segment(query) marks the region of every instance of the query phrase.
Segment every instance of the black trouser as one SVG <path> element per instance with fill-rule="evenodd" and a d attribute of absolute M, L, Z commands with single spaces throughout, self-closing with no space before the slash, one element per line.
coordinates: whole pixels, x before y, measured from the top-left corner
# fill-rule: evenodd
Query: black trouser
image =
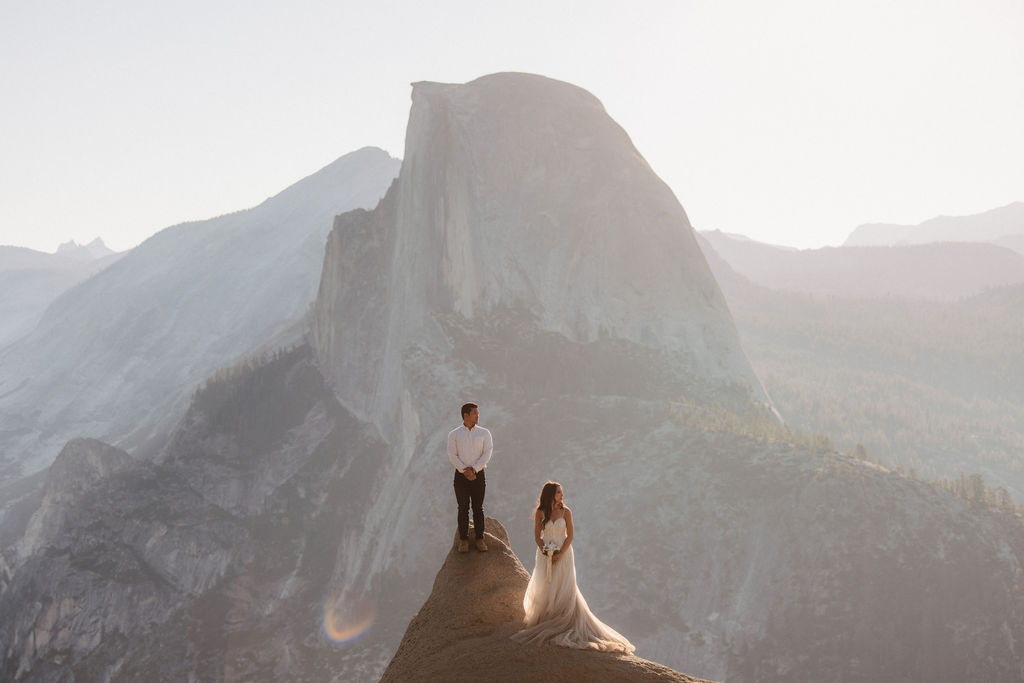
<path fill-rule="evenodd" d="M 468 540 L 469 509 L 472 504 L 475 535 L 477 539 L 483 539 L 485 522 L 483 508 L 483 503 L 486 487 L 484 471 L 477 472 L 475 479 L 471 481 L 461 472 L 456 469 L 453 482 L 458 506 L 458 527 L 460 539 Z"/>

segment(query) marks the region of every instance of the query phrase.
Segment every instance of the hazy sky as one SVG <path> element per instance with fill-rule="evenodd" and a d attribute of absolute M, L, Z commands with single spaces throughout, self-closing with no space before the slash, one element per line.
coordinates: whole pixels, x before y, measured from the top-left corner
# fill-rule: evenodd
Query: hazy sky
<path fill-rule="evenodd" d="M 116 250 L 132 247 L 162 227 L 249 207 L 350 151 L 372 144 L 401 157 L 412 81 L 463 82 L 496 71 L 528 71 L 575 83 L 597 96 L 681 202 L 695 227 L 742 233 L 763 241 L 807 247 L 841 243 L 856 225 L 867 222 L 919 222 L 936 215 L 976 213 L 1024 198 L 1024 4 L 1018 0 L 669 2 L 545 2 L 236 1 L 0 1 L 0 242 L 53 251 L 61 241 L 102 238 Z"/>

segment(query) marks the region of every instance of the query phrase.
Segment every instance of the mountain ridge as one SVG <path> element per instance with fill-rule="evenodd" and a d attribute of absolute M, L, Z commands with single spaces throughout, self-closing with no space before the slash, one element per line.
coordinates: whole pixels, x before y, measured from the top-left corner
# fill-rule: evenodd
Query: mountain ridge
<path fill-rule="evenodd" d="M 733 237 L 717 231 L 704 231 L 702 235 L 717 253 L 737 271 L 759 285 L 782 291 L 805 293 L 816 297 L 871 298 L 902 298 L 932 301 L 949 301 L 968 297 L 992 288 L 1024 283 L 1024 255 L 1003 246 L 982 242 L 908 244 L 896 246 L 850 246 L 795 250 Z"/>
<path fill-rule="evenodd" d="M 1024 202 L 1018 201 L 980 213 L 960 216 L 938 216 L 914 225 L 875 223 L 862 225 L 855 228 L 844 242 L 844 246 L 892 245 L 901 243 L 918 244 L 933 242 L 996 242 L 1003 237 L 1024 235 Z"/>
<path fill-rule="evenodd" d="M 31 473 L 50 463 L 68 439 L 78 436 L 101 438 L 130 451 L 156 447 L 187 406 L 188 394 L 219 367 L 230 365 L 276 337 L 283 345 L 297 340 L 280 338 L 288 329 L 301 336 L 295 326 L 315 296 L 324 242 L 334 216 L 357 206 L 374 206 L 395 176 L 399 162 L 380 149 L 364 148 L 343 156 L 254 207 L 204 221 L 179 224 L 156 233 L 109 268 L 57 297 L 47 308 L 32 333 L 0 350 L 0 415 L 7 429 L 0 433 L 0 476 L 13 477 Z"/>
<path fill-rule="evenodd" d="M 54 253 L 47 253 L 25 247 L 0 246 L 0 289 L 4 295 L 0 300 L 0 349 L 30 333 L 40 320 L 48 306 L 62 293 L 101 271 L 123 257 L 128 252 L 112 252 L 98 238 L 88 245 L 65 248 L 65 244 Z"/>

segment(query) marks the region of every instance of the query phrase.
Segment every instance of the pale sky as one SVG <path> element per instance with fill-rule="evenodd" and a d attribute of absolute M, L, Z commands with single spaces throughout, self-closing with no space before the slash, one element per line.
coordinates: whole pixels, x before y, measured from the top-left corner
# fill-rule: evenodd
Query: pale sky
<path fill-rule="evenodd" d="M 348 152 L 372 144 L 401 157 L 412 81 L 464 82 L 497 71 L 528 71 L 571 82 L 596 95 L 683 204 L 695 228 L 741 233 L 762 241 L 804 247 L 840 244 L 855 226 L 868 222 L 917 223 L 934 216 L 971 214 L 1024 199 L 1024 2 L 1017 0 L 841 0 L 751 0 L 747 2 L 450 1 L 416 2 L 149 0 L 0 1 L 0 242 L 51 251 L 66 239 L 86 243 L 99 235 L 116 250 L 128 249 L 164 227 L 252 206 Z"/>

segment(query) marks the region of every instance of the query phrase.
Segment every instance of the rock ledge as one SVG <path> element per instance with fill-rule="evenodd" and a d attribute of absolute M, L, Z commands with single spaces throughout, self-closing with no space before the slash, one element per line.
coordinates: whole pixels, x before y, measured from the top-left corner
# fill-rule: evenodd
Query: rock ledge
<path fill-rule="evenodd" d="M 508 638 L 519 629 L 523 616 L 522 598 L 530 575 L 510 548 L 507 530 L 496 520 L 486 517 L 488 553 L 481 553 L 473 549 L 467 554 L 457 554 L 454 543 L 435 580 L 430 596 L 412 620 L 398 649 L 380 681 L 515 681 L 548 679 L 634 682 L 639 681 L 675 681 L 689 683 L 708 683 L 639 657 L 550 646 L 522 646 Z"/>

